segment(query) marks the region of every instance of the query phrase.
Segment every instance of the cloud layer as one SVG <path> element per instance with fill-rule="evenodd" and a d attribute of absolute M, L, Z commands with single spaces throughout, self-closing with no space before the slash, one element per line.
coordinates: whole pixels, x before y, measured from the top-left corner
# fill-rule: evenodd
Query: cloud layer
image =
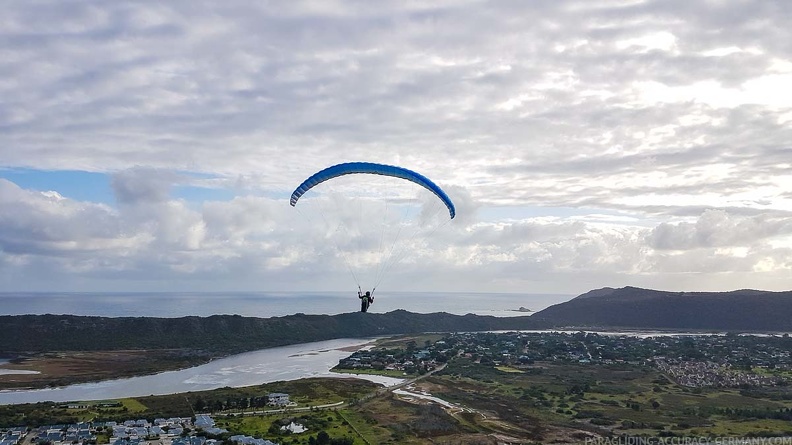
<path fill-rule="evenodd" d="M 335 243 L 285 203 L 292 188 L 312 172 L 341 161 L 370 161 L 403 165 L 430 176 L 456 200 L 459 217 L 427 237 L 417 236 L 394 274 L 391 286 L 406 290 L 449 290 L 583 292 L 592 287 L 629 284 L 671 289 L 792 288 L 792 191 L 792 92 L 792 5 L 784 1 L 568 1 L 548 2 L 401 2 L 375 5 L 367 2 L 214 3 L 141 1 L 58 3 L 9 2 L 0 21 L 0 165 L 6 169 L 71 170 L 111 174 L 116 203 L 82 202 L 59 195 L 59 191 L 24 189 L 0 178 L 0 284 L 9 289 L 106 289 L 120 286 L 143 289 L 345 289 L 350 281 Z M 179 199 L 173 189 L 184 185 L 232 191 L 235 199 Z"/>

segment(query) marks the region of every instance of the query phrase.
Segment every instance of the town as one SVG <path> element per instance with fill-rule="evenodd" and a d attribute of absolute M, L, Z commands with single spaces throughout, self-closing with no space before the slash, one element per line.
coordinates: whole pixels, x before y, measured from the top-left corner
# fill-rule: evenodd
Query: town
<path fill-rule="evenodd" d="M 192 417 L 182 417 L 126 420 L 121 422 L 111 421 L 81 422 L 70 424 L 41 425 L 32 427 L 20 426 L 9 428 L 0 428 L 0 445 L 88 445 L 100 443 L 108 443 L 112 445 L 214 445 L 224 442 L 224 438 L 233 443 L 243 445 L 278 445 L 268 440 L 241 435 L 230 435 L 228 430 L 216 427 L 214 418 L 209 414 L 197 414 Z M 265 397 L 266 405 L 277 409 L 295 405 L 289 399 L 289 395 L 284 393 L 270 393 Z M 284 430 L 304 432 L 304 428 L 298 424 L 284 425 Z M 68 403 L 63 406 L 69 409 L 87 408 L 88 404 Z M 102 402 L 94 406 L 116 406 L 118 402 Z"/>
<path fill-rule="evenodd" d="M 658 385 L 675 383 L 686 392 L 708 388 L 735 388 L 754 391 L 772 387 L 782 389 L 792 383 L 792 340 L 788 335 L 684 334 L 648 334 L 636 335 L 584 332 L 517 332 L 502 332 L 431 334 L 403 338 L 397 343 L 383 342 L 351 354 L 340 361 L 334 370 L 357 373 L 376 373 L 412 379 L 434 372 L 452 379 L 465 367 L 466 377 L 492 383 L 493 372 L 540 375 L 546 372 L 569 376 L 577 370 L 593 368 L 650 370 L 659 375 Z M 228 420 L 240 416 L 265 416 L 290 410 L 315 411 L 320 408 L 338 406 L 341 402 L 320 405 L 316 399 L 301 394 L 299 408 L 287 392 L 265 392 L 241 397 L 207 397 L 195 394 L 189 407 L 193 414 L 189 417 L 120 419 L 118 401 L 63 403 L 60 408 L 75 410 L 90 408 L 115 409 L 113 416 L 103 419 L 98 417 L 91 422 L 42 425 L 33 417 L 25 418 L 29 424 L 0 427 L 0 445 L 78 445 L 101 444 L 124 445 L 214 445 L 218 444 L 267 445 L 282 443 L 323 443 L 316 439 L 329 422 L 349 423 L 338 414 L 319 417 L 325 425 L 302 425 L 298 417 L 286 415 L 268 420 L 264 428 L 241 435 Z M 584 408 L 582 395 L 589 390 L 585 382 L 570 382 L 565 393 L 555 393 L 530 384 L 521 390 L 525 402 L 579 418 L 593 415 Z M 296 442 L 285 438 L 305 433 L 318 435 Z M 339 437 L 330 443 L 352 443 L 348 437 Z M 638 407 L 637 401 L 625 400 L 631 409 Z M 592 424 L 603 424 L 604 419 L 594 418 Z M 615 400 L 603 400 L 602 404 L 622 403 Z M 655 391 L 666 391 L 656 386 Z"/>
<path fill-rule="evenodd" d="M 406 349 L 375 348 L 357 352 L 339 362 L 338 368 L 352 370 L 396 371 L 408 375 L 422 374 L 432 370 L 453 357 L 465 357 L 477 363 L 499 367 L 529 367 L 538 362 L 590 364 L 625 364 L 655 367 L 677 383 L 689 387 L 727 387 L 784 385 L 792 380 L 792 339 L 786 334 L 780 336 L 728 335 L 647 335 L 643 336 L 577 332 L 505 332 L 501 333 L 456 333 L 447 335 L 433 343 L 427 342 L 419 349 L 415 342 L 408 343 Z"/>

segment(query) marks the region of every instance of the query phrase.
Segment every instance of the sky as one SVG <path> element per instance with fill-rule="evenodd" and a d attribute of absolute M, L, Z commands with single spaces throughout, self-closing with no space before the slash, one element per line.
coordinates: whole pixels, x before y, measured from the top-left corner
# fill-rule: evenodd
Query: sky
<path fill-rule="evenodd" d="M 637 286 L 671 291 L 792 290 L 792 1 L 772 0 L 355 1 L 52 1 L 6 0 L 0 18 L 0 289 L 11 291 L 289 291 L 356 290 L 357 286 L 409 292 L 493 292 L 577 294 L 599 287 Z M 437 204 L 423 189 L 386 178 L 358 174 L 318 185 L 290 207 L 289 195 L 307 176 L 334 164 L 358 161 L 397 165 L 425 175 L 444 190 L 456 205 L 456 218 L 428 209 Z M 385 279 L 370 278 L 370 271 L 388 263 Z M 386 232 L 402 250 L 382 249 Z"/>

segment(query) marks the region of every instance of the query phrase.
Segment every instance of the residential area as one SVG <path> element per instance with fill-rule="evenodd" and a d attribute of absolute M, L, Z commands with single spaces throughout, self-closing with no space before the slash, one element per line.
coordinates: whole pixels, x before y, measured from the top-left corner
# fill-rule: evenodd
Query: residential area
<path fill-rule="evenodd" d="M 621 335 L 575 332 L 491 332 L 487 333 L 458 333 L 450 334 L 433 343 L 426 342 L 420 349 L 414 342 L 405 349 L 374 348 L 366 351 L 359 351 L 340 361 L 338 369 L 392 371 L 408 374 L 421 374 L 434 369 L 452 357 L 464 357 L 478 363 L 501 367 L 526 368 L 541 362 L 592 364 L 623 364 L 655 367 L 676 383 L 691 387 L 727 387 L 784 385 L 792 381 L 792 339 L 788 335 L 770 336 L 736 335 Z"/>
<path fill-rule="evenodd" d="M 441 347 L 444 342 L 440 341 L 431 346 L 418 350 L 413 342 L 406 350 L 400 349 L 377 348 L 369 350 L 355 352 L 347 358 L 340 360 L 337 369 L 358 370 L 368 370 L 383 371 L 397 375 L 409 375 L 422 374 L 434 370 L 441 364 L 447 361 L 447 357 Z"/>
<path fill-rule="evenodd" d="M 158 418 L 151 421 L 144 419 L 128 420 L 121 422 L 83 422 L 72 424 L 60 424 L 39 426 L 31 429 L 27 427 L 16 427 L 0 430 L 0 445 L 89 445 L 99 443 L 108 443 L 112 445 L 215 445 L 224 441 L 213 438 L 229 431 L 216 427 L 214 418 L 208 414 L 198 414 L 194 417 Z M 274 442 L 242 435 L 234 435 L 227 437 L 230 442 L 246 445 L 278 445 Z M 281 404 L 288 404 L 288 395 L 279 393 L 274 395 L 274 399 L 279 399 Z M 104 436 L 106 440 L 99 440 L 99 436 Z"/>
<path fill-rule="evenodd" d="M 676 359 L 659 358 L 655 359 L 656 367 L 677 383 L 689 387 L 759 387 L 783 385 L 787 381 L 778 375 L 768 375 L 737 369 L 728 364 L 722 364 L 710 361 L 683 361 Z"/>

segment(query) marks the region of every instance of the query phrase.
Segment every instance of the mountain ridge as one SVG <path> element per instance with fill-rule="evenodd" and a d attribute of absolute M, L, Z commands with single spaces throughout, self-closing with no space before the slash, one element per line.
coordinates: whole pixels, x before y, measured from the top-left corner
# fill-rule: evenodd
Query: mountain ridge
<path fill-rule="evenodd" d="M 138 317 L 108 317 L 65 315 L 32 315 L 0 316 L 0 355 L 35 352 L 116 350 L 131 349 L 174 349 L 185 348 L 226 353 L 233 353 L 287 345 L 340 338 L 356 338 L 438 331 L 442 332 L 466 330 L 473 331 L 534 329 L 537 325 L 527 317 L 502 318 L 469 314 L 462 316 L 445 313 L 415 314 L 401 309 L 384 314 L 355 312 L 335 315 L 308 315 L 300 313 L 282 317 L 259 318 L 234 315 L 192 316 L 176 318 Z"/>
<path fill-rule="evenodd" d="M 534 321 L 555 326 L 668 329 L 697 329 L 768 331 L 792 331 L 792 291 L 767 291 L 751 289 L 743 289 L 724 292 L 674 292 L 628 287 L 595 289 L 565 302 L 551 306 L 533 315 Z"/>

